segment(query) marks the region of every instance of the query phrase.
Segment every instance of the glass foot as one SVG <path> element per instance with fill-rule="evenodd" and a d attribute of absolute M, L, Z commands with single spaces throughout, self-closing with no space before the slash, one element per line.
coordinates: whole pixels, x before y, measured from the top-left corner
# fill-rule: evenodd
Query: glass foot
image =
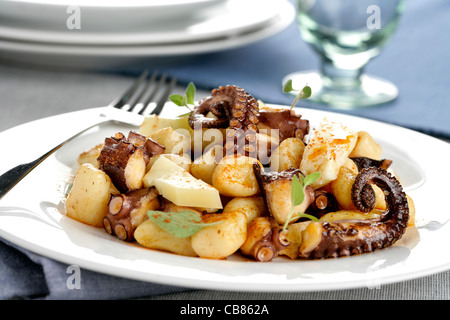
<path fill-rule="evenodd" d="M 291 79 L 293 88 L 301 90 L 306 85 L 310 86 L 313 94 L 306 101 L 314 102 L 336 108 L 345 109 L 354 109 L 373 106 L 389 102 L 395 99 L 398 95 L 398 90 L 396 86 L 389 81 L 371 76 L 365 75 L 361 75 L 359 85 L 342 85 L 323 78 L 319 72 L 315 71 L 306 71 L 287 75 L 283 80 L 283 85 L 287 80 Z M 295 93 L 293 90 L 292 94 L 299 94 Z"/>

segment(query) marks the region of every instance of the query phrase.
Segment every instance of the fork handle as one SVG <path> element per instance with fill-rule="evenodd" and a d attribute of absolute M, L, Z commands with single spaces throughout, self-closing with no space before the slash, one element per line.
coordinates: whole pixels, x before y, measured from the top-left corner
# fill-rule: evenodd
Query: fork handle
<path fill-rule="evenodd" d="M 22 164 L 19 165 L 2 174 L 0 177 L 0 200 L 19 182 L 42 162 L 52 154 L 62 147 L 64 145 L 88 130 L 98 125 L 111 121 L 110 119 L 106 118 L 100 121 L 97 118 L 95 124 L 91 125 L 83 130 L 77 133 L 35 160 L 28 163 Z"/>
<path fill-rule="evenodd" d="M 25 164 L 21 164 L 11 169 L 0 176 L 0 200 L 7 193 L 20 181 L 30 172 L 38 165 L 43 161 L 49 156 L 62 146 L 62 144 L 51 150 L 37 159 L 31 162 Z"/>

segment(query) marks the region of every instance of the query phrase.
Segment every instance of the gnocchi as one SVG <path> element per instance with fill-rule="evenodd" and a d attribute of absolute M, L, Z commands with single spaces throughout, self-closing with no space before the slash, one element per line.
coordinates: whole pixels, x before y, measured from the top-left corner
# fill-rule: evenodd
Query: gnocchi
<path fill-rule="evenodd" d="M 255 176 L 253 172 L 253 164 L 255 163 L 260 164 L 257 159 L 245 156 L 237 157 L 232 155 L 225 157 L 218 163 L 213 172 L 212 177 L 212 184 L 222 195 L 232 197 L 245 196 L 243 197 L 253 196 L 259 193 L 259 187 Z"/>
<path fill-rule="evenodd" d="M 100 155 L 106 143 L 98 143 L 90 149 L 78 155 L 76 172 L 71 190 L 65 201 L 65 212 L 68 217 L 94 227 L 106 227 L 102 222 L 104 218 L 117 215 L 116 205 L 120 202 L 123 207 L 135 205 L 133 201 L 121 202 L 121 197 L 129 191 L 145 189 L 154 192 L 151 204 L 140 211 L 138 217 L 129 215 L 134 229 L 133 240 L 142 247 L 190 257 L 210 259 L 226 259 L 235 253 L 247 257 L 254 257 L 256 248 L 261 249 L 258 261 L 269 261 L 277 256 L 290 259 L 300 259 L 320 247 L 321 240 L 326 231 L 324 225 L 349 221 L 380 220 L 388 206 L 385 193 L 380 187 L 372 185 L 375 194 L 374 205 L 369 212 L 360 211 L 354 203 L 353 189 L 361 172 L 354 159 L 359 157 L 380 160 L 382 156 L 382 146 L 366 131 L 355 131 L 343 124 L 325 119 L 309 132 L 299 132 L 300 124 L 287 123 L 282 135 L 264 134 L 262 130 L 273 130 L 267 124 L 259 123 L 256 135 L 258 152 L 251 154 L 227 155 L 221 142 L 225 128 L 192 130 L 188 117 L 168 119 L 153 115 L 145 118 L 138 133 L 133 134 L 134 140 L 122 141 L 122 146 L 129 142 L 139 156 L 139 166 L 133 163 L 124 169 L 121 163 L 121 150 L 114 150 L 115 159 L 111 159 L 115 168 L 121 169 L 137 183 L 127 185 L 130 190 L 119 188 L 100 164 Z M 186 236 L 181 236 L 155 219 L 149 219 L 151 212 L 182 217 L 187 211 L 199 219 L 184 220 L 181 228 L 193 223 L 197 228 Z M 416 210 L 412 197 L 406 195 L 409 216 L 408 227 L 414 227 Z M 300 192 L 292 177 L 296 175 L 303 184 L 314 173 L 320 173 L 319 177 L 301 186 L 302 195 L 300 203 L 295 195 Z M 160 145 L 160 152 L 151 155 L 145 148 L 147 139 Z M 293 124 L 292 136 L 284 137 Z M 210 112 L 205 117 L 212 119 L 218 118 Z M 114 222 L 120 225 L 123 221 L 116 216 Z M 326 207 L 333 198 L 336 206 Z M 126 207 L 123 212 L 138 212 Z M 264 178 L 271 179 L 270 183 L 264 184 Z M 279 247 L 264 251 L 269 246 Z M 265 177 L 260 173 L 269 170 Z M 295 115 L 295 122 L 301 118 Z M 301 124 L 305 129 L 305 120 Z"/>
<path fill-rule="evenodd" d="M 66 215 L 76 220 L 92 226 L 98 227 L 102 227 L 102 219 L 108 214 L 108 204 L 111 194 L 115 194 L 119 193 L 113 185 L 109 176 L 89 163 L 84 163 L 79 167 L 69 194 L 66 200 L 65 205 Z"/>
<path fill-rule="evenodd" d="M 191 240 L 192 248 L 200 257 L 212 259 L 224 259 L 237 251 L 242 245 L 245 242 L 247 233 L 247 216 L 242 211 L 227 211 L 229 212 L 214 214 L 207 214 L 203 216 L 203 222 L 208 223 L 212 223 L 221 222 L 219 223 L 202 229 L 192 236 Z"/>
<path fill-rule="evenodd" d="M 300 163 L 303 157 L 303 153 L 305 149 L 305 145 L 303 141 L 299 138 L 291 137 L 293 138 L 288 138 L 282 141 L 272 154 L 270 158 L 270 166 L 271 170 L 280 171 L 287 170 L 291 168 L 300 168 Z"/>

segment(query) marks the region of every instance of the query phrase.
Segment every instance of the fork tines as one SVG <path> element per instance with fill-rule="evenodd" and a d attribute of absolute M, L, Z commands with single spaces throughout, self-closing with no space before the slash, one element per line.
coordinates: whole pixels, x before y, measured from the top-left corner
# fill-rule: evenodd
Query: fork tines
<path fill-rule="evenodd" d="M 142 115 L 146 114 L 147 110 L 152 110 L 151 114 L 159 115 L 168 99 L 176 83 L 176 78 L 170 77 L 166 74 L 159 75 L 156 71 L 151 74 L 147 73 L 149 72 L 145 70 L 137 80 L 133 84 L 122 96 L 113 106 L 124 110 L 137 113 Z"/>

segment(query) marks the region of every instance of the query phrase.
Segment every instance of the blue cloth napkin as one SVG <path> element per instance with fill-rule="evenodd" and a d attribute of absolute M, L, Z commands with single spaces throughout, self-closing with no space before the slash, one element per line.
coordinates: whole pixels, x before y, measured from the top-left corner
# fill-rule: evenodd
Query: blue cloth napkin
<path fill-rule="evenodd" d="M 89 300 L 94 299 L 98 300 L 113 299 L 133 299 L 189 290 L 188 288 L 156 284 L 143 281 L 133 280 L 117 277 L 80 268 L 75 265 L 69 265 L 38 255 L 0 238 L 0 300 L 13 299 L 62 300 Z"/>
<path fill-rule="evenodd" d="M 446 138 L 450 137 L 450 2 L 445 0 L 407 0 L 404 13 L 394 34 L 379 56 L 370 61 L 365 69 L 366 73 L 386 79 L 396 84 L 399 90 L 399 96 L 395 101 L 379 106 L 347 111 L 332 109 L 303 100 L 296 105 L 303 107 L 336 111 L 400 125 L 429 134 Z M 169 64 L 160 64 L 158 69 L 178 78 L 180 82 L 186 84 L 193 81 L 198 88 L 209 89 L 226 84 L 235 84 L 241 86 L 257 98 L 269 103 L 290 105 L 293 100 L 292 96 L 282 93 L 282 80 L 286 75 L 294 72 L 319 68 L 319 59 L 312 49 L 301 39 L 297 25 L 294 21 L 289 27 L 277 35 L 263 41 L 241 48 L 214 53 L 200 55 L 171 60 Z M 135 74 L 140 73 L 142 69 L 118 69 L 114 71 Z"/>
<path fill-rule="evenodd" d="M 370 62 L 366 69 L 367 73 L 390 80 L 398 86 L 400 93 L 398 99 L 382 106 L 342 112 L 388 122 L 450 139 L 450 2 L 443 0 L 408 0 L 404 14 L 394 35 L 381 54 Z M 226 51 L 172 59 L 170 64 L 161 63 L 156 69 L 177 77 L 180 83 L 188 84 L 192 80 L 198 88 L 209 89 L 225 84 L 235 84 L 244 88 L 256 97 L 268 103 L 291 104 L 292 97 L 282 93 L 281 86 L 282 79 L 288 74 L 297 71 L 315 69 L 319 67 L 318 56 L 302 41 L 295 22 L 285 30 L 275 36 L 251 45 Z M 120 278 L 87 270 L 81 270 L 81 288 L 72 288 L 67 282 L 71 274 L 68 265 L 34 254 L 4 240 L 0 244 L 0 299 L 22 298 L 31 299 L 116 299 L 136 298 L 186 290 L 188 288 L 168 286 Z M 136 75 L 149 65 L 143 65 L 138 68 L 119 68 L 103 71 L 118 74 Z M 298 104 L 303 107 L 330 110 L 328 107 L 311 104 L 305 100 Z"/>

